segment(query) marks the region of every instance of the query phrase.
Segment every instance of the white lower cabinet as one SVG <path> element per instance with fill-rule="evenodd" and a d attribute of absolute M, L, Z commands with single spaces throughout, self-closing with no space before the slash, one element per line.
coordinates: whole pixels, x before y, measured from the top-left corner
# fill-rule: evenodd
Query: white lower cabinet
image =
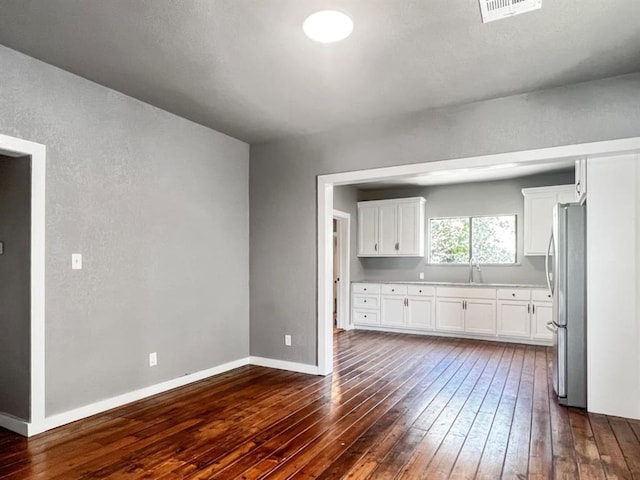
<path fill-rule="evenodd" d="M 496 300 L 471 299 L 465 301 L 465 332 L 489 335 L 495 335 L 496 331 Z"/>
<path fill-rule="evenodd" d="M 393 328 L 405 328 L 417 330 L 429 330 L 433 328 L 434 288 L 422 286 L 406 285 L 388 284 L 381 287 L 382 294 L 381 299 L 381 325 Z"/>
<path fill-rule="evenodd" d="M 552 320 L 552 312 L 551 295 L 545 290 L 511 289 L 498 289 L 498 336 L 506 338 L 524 338 L 541 341 L 551 341 L 553 335 L 547 328 L 547 322 Z"/>
<path fill-rule="evenodd" d="M 462 332 L 486 335 L 495 335 L 496 331 L 496 316 L 495 311 L 496 305 L 495 300 L 487 299 L 438 298 L 437 299 L 437 330 L 445 332 Z"/>
<path fill-rule="evenodd" d="M 387 284 L 361 283 L 352 285 L 352 321 L 356 327 L 420 332 L 433 331 L 454 336 L 490 337 L 507 341 L 549 344 L 553 335 L 547 328 L 547 322 L 551 321 L 552 309 L 551 298 L 546 290 L 521 288 L 505 289 L 501 288 L 437 286 L 414 284 Z"/>
<path fill-rule="evenodd" d="M 434 326 L 434 311 L 435 305 L 434 298 L 432 297 L 409 296 L 407 299 L 407 314 L 406 318 L 407 322 L 407 327 L 413 329 L 428 330 L 432 330 Z"/>
<path fill-rule="evenodd" d="M 351 289 L 352 322 L 354 325 L 373 326 L 380 326 L 380 285 L 368 283 L 353 283 Z"/>
<path fill-rule="evenodd" d="M 464 332 L 464 318 L 463 299 L 455 298 L 437 298 L 436 301 L 437 308 L 436 319 L 436 326 L 438 331 L 451 332 Z"/>
<path fill-rule="evenodd" d="M 549 341 L 553 339 L 553 334 L 547 327 L 547 323 L 552 322 L 552 303 L 534 303 L 534 310 L 532 314 L 532 327 L 531 338 L 538 340 L 547 340 Z"/>
<path fill-rule="evenodd" d="M 498 301 L 498 335 L 508 337 L 529 338 L 530 334 L 530 328 L 531 320 L 530 315 L 531 306 L 530 302 L 514 301 Z"/>
<path fill-rule="evenodd" d="M 406 325 L 405 316 L 405 311 L 406 307 L 405 304 L 406 296 L 383 296 L 381 300 L 381 324 L 393 327 L 403 327 Z"/>

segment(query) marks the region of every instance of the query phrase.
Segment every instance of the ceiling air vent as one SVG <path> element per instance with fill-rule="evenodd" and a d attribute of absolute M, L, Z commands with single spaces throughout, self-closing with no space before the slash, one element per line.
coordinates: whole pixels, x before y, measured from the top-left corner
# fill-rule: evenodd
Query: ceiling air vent
<path fill-rule="evenodd" d="M 542 0 L 480 0 L 480 5 L 484 24 L 485 23 L 509 17 L 515 15 L 535 10 L 540 9 Z"/>

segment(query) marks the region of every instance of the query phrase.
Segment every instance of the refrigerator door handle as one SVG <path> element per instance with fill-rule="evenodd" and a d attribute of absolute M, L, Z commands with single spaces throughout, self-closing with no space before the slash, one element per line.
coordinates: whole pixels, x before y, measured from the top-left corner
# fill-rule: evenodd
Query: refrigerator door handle
<path fill-rule="evenodd" d="M 549 262 L 551 255 L 551 250 L 554 244 L 553 231 L 550 236 L 549 242 L 546 254 L 545 261 L 545 268 L 547 285 L 550 293 L 553 295 L 554 293 L 553 289 L 550 269 Z"/>

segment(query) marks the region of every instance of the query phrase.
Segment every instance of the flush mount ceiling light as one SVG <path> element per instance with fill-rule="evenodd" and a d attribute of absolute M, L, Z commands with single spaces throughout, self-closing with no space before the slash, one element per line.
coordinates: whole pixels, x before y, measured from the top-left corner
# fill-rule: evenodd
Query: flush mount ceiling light
<path fill-rule="evenodd" d="M 353 32 L 353 21 L 348 15 L 342 12 L 333 10 L 323 10 L 315 13 L 307 17 L 303 24 L 303 30 L 308 37 L 315 41 L 323 43 L 331 43 L 340 41 L 348 37 Z"/>

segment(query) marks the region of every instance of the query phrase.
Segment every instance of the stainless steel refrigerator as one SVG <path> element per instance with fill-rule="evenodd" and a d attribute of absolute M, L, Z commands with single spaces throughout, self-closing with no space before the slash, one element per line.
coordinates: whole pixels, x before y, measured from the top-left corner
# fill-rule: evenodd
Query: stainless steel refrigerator
<path fill-rule="evenodd" d="M 586 322 L 586 206 L 575 203 L 555 205 L 553 212 L 553 227 L 546 259 L 546 270 L 548 286 L 552 294 L 553 306 L 553 314 L 552 321 L 548 323 L 548 328 L 554 332 L 553 353 L 553 377 L 554 389 L 560 404 L 575 407 L 586 408 L 587 391 Z"/>

